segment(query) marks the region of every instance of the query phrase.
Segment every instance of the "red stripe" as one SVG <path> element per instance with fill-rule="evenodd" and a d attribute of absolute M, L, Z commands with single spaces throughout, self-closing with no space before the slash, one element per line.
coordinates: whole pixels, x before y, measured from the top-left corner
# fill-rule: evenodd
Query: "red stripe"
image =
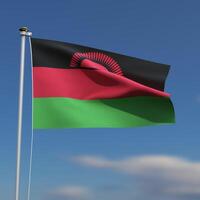
<path fill-rule="evenodd" d="M 79 99 L 99 99 L 116 98 L 120 98 L 134 96 L 159 96 L 168 97 L 169 94 L 143 85 L 126 78 L 122 76 L 117 75 L 106 70 L 75 69 L 47 68 L 49 67 L 34 67 L 33 70 L 34 92 L 34 97 L 65 97 Z"/>

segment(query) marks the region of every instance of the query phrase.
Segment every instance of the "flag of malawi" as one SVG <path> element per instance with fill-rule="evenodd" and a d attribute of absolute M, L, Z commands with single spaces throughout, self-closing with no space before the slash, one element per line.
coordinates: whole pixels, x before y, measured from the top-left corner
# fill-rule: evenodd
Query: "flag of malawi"
<path fill-rule="evenodd" d="M 34 128 L 74 128 L 107 127 L 128 127 L 152 125 L 164 123 L 173 123 L 175 119 L 173 106 L 170 100 L 168 93 L 164 92 L 165 81 L 169 70 L 169 66 L 119 54 L 88 47 L 67 43 L 55 41 L 32 38 L 33 68 L 33 94 L 34 92 L 33 122 Z"/>

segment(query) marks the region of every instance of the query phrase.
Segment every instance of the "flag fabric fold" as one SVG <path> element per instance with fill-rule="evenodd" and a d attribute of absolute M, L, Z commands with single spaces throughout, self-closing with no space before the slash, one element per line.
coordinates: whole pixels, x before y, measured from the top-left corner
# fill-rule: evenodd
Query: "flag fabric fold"
<path fill-rule="evenodd" d="M 164 91 L 165 83 L 169 69 L 168 65 L 161 64 L 97 49 L 74 44 L 55 41 L 32 38 L 31 41 L 32 45 L 33 65 L 33 124 L 34 128 L 81 128 L 116 127 L 128 127 L 152 125 L 167 123 L 173 123 L 175 119 L 173 106 L 169 94 Z"/>

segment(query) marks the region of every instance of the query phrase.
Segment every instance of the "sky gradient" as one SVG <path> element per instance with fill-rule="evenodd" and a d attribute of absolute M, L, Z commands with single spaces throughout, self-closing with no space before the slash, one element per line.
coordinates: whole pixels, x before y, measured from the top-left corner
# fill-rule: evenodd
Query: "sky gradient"
<path fill-rule="evenodd" d="M 171 69 L 167 80 L 166 91 L 172 94 L 172 100 L 174 104 L 176 113 L 176 125 L 123 129 L 71 129 L 34 131 L 33 174 L 31 199 L 38 200 L 119 200 L 123 199 L 152 200 L 196 200 L 200 198 L 200 158 L 199 154 L 200 132 L 199 124 L 200 112 L 200 83 L 199 79 L 200 69 L 199 53 L 200 49 L 200 15 L 199 10 L 200 4 L 198 0 L 167 1 L 161 0 L 150 1 L 146 0 L 132 0 L 120 1 L 108 0 L 94 1 L 90 0 L 80 1 L 45 1 L 20 1 L 2 0 L 0 8 L 0 21 L 1 27 L 0 48 L 1 56 L 0 63 L 1 71 L 0 76 L 1 104 L 0 121 L 1 127 L 0 154 L 0 199 L 13 200 L 15 184 L 15 167 L 18 95 L 20 43 L 18 28 L 25 25 L 29 27 L 35 37 L 57 40 L 80 44 L 124 54 L 171 65 Z M 28 161 L 30 150 L 31 120 L 31 72 L 29 44 L 27 40 L 25 79 L 22 163 L 21 200 L 26 200 L 28 166 Z"/>

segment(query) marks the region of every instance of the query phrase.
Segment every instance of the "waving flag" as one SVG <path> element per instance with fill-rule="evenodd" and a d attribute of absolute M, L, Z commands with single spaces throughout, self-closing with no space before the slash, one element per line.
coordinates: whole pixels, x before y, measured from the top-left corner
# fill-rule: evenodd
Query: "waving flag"
<path fill-rule="evenodd" d="M 170 95 L 164 91 L 165 82 L 170 66 L 123 55 L 115 53 L 69 43 L 32 38 L 33 68 L 33 103 L 33 122 L 34 128 L 72 128 L 119 127 L 128 127 L 152 125 L 167 123 L 172 123 L 175 121 L 173 105 L 169 97 Z"/>

